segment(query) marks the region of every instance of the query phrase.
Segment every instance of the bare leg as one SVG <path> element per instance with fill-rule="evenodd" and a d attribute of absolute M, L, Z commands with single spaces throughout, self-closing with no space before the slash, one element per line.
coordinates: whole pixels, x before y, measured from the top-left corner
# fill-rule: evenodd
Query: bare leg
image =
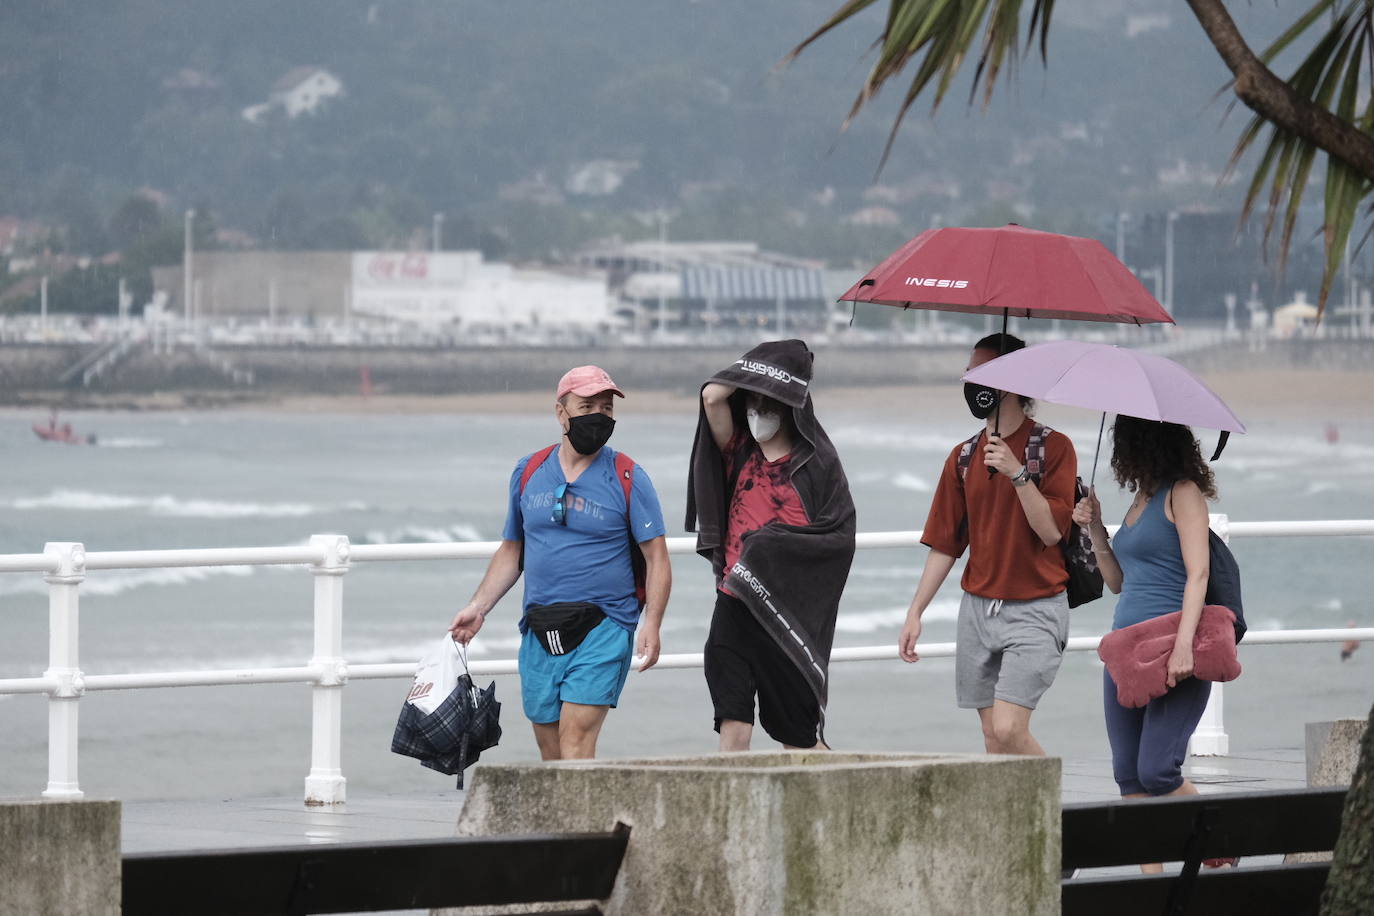
<path fill-rule="evenodd" d="M 1045 756 L 1044 750 L 1030 733 L 1029 724 L 1033 710 L 1007 701 L 995 700 L 990 710 L 979 710 L 981 720 L 987 712 L 989 718 L 993 740 L 997 749 L 987 747 L 990 753 L 1014 754 L 1032 756 Z M 988 722 L 984 723 L 985 746 L 988 738 Z"/>
<path fill-rule="evenodd" d="M 1163 797 L 1176 796 L 1197 795 L 1199 793 L 1195 785 L 1185 778 L 1184 782 L 1176 789 Z M 1148 863 L 1140 865 L 1142 873 L 1151 874 L 1162 873 L 1163 869 L 1162 863 Z M 1146 793 L 1122 795 L 1122 799 L 1148 798 L 1152 797 Z"/>
<path fill-rule="evenodd" d="M 535 739 L 541 755 L 541 759 L 547 761 L 560 759 L 559 734 L 559 723 L 532 723 Z"/>
<path fill-rule="evenodd" d="M 977 709 L 985 746 L 986 753 L 1000 753 L 999 746 L 993 726 L 993 716 L 992 707 L 985 707 Z"/>
<path fill-rule="evenodd" d="M 815 745 L 805 748 L 783 744 L 784 750 L 831 750 L 831 748 L 823 742 L 818 741 Z"/>
<path fill-rule="evenodd" d="M 719 731 L 720 742 L 719 749 L 723 752 L 749 751 L 753 727 L 752 724 L 736 720 L 722 719 Z"/>
<path fill-rule="evenodd" d="M 597 706 L 579 704 L 565 701 L 562 705 L 560 720 L 558 724 L 558 739 L 561 759 L 589 759 L 595 757 L 596 743 L 609 708 L 603 705 Z"/>

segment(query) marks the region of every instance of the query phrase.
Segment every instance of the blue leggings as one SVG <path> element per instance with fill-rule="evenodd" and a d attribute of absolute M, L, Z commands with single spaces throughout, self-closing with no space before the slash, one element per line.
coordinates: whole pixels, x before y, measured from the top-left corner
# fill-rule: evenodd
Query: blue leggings
<path fill-rule="evenodd" d="M 1154 796 L 1166 795 L 1180 787 L 1184 781 L 1181 769 L 1187 754 L 1188 741 L 1203 715 L 1209 697 L 1211 683 L 1194 677 L 1183 680 L 1161 697 L 1154 698 L 1143 708 L 1127 708 L 1118 703 L 1116 684 L 1104 669 L 1104 702 L 1105 722 L 1112 753 L 1114 777 L 1122 795 L 1143 794 Z"/>

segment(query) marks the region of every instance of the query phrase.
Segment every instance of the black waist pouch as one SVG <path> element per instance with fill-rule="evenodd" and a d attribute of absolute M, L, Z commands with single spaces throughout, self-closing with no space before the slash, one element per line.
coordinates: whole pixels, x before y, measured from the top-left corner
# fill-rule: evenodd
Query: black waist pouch
<path fill-rule="evenodd" d="M 605 618 L 604 612 L 595 604 L 584 602 L 567 602 L 541 606 L 531 606 L 526 613 L 526 624 L 550 655 L 564 655 L 577 648 L 589 632 Z"/>

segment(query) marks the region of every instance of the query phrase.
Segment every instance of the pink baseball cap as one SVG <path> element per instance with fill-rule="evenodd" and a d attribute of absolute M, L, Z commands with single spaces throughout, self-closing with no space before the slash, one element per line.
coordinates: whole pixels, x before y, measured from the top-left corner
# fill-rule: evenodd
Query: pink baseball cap
<path fill-rule="evenodd" d="M 585 398 L 608 391 L 623 398 L 624 394 L 615 384 L 609 375 L 602 368 L 592 365 L 575 367 L 563 375 L 558 384 L 556 397 L 560 399 L 569 393 Z"/>

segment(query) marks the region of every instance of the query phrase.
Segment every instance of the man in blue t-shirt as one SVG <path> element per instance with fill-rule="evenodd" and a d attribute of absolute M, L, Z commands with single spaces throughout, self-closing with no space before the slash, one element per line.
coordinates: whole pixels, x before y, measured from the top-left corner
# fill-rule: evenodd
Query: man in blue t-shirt
<path fill-rule="evenodd" d="M 613 397 L 625 397 L 605 371 L 592 365 L 571 369 L 558 383 L 555 413 L 564 434 L 559 444 L 521 459 L 512 472 L 504 537 L 471 601 L 457 613 L 448 629 L 456 640 L 467 644 L 480 629 L 486 616 L 525 571 L 525 592 L 519 624 L 522 640 L 519 656 L 522 701 L 544 760 L 591 758 L 608 709 L 616 706 L 635 653 L 641 657 L 641 672 L 657 662 L 660 650 L 660 628 L 672 582 L 659 499 L 646 472 L 605 445 L 615 425 Z M 642 587 L 636 569 L 642 554 Z"/>

